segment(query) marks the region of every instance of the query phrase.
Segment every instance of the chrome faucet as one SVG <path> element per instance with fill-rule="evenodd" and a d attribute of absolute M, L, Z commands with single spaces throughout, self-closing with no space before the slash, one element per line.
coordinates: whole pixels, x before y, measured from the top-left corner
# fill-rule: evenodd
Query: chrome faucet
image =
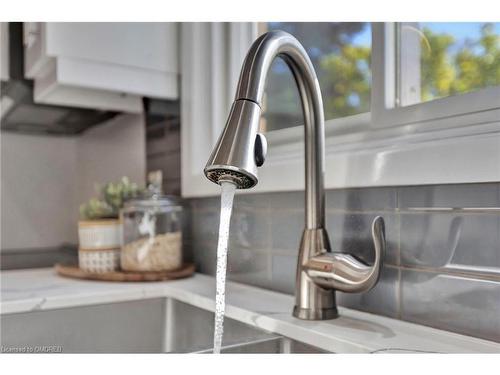
<path fill-rule="evenodd" d="M 368 291 L 377 283 L 380 273 L 385 247 L 384 220 L 377 216 L 372 223 L 371 233 L 375 250 L 375 260 L 373 266 L 368 266 L 351 255 L 342 253 L 332 253 L 325 225 L 324 160 L 324 119 L 322 99 L 319 84 L 312 64 L 302 45 L 291 35 L 282 31 L 273 31 L 260 36 L 252 45 L 243 64 L 235 98 L 225 127 L 214 149 L 204 170 L 206 177 L 219 185 L 222 181 L 232 181 L 240 189 L 247 189 L 256 185 L 258 181 L 257 168 L 263 165 L 267 149 L 266 139 L 258 130 L 266 78 L 273 60 L 277 57 L 281 57 L 291 69 L 300 93 L 305 123 L 305 152 L 306 194 L 305 226 L 299 250 L 296 280 L 295 304 L 293 315 L 298 318 L 310 320 L 324 320 L 338 317 L 334 290 L 352 293 Z"/>

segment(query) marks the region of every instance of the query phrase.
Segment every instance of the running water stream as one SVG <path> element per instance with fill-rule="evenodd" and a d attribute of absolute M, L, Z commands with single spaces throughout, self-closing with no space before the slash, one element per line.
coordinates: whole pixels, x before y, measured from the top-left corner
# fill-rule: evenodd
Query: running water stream
<path fill-rule="evenodd" d="M 214 329 L 214 343 L 213 354 L 220 354 L 222 342 L 225 307 L 225 289 L 228 247 L 230 221 L 236 185 L 230 182 L 221 182 L 221 206 L 217 255 L 216 286 L 215 324 Z"/>

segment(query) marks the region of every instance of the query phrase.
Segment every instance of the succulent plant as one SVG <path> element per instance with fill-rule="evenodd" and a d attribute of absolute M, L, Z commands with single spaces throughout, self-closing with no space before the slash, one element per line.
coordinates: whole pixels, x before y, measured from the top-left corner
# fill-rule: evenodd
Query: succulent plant
<path fill-rule="evenodd" d="M 120 210 L 126 200 L 136 197 L 142 193 L 143 189 L 139 187 L 136 183 L 132 183 L 127 177 L 122 177 L 121 181 L 114 183 L 110 182 L 101 187 L 96 184 L 96 191 L 99 195 L 99 197 L 90 199 L 88 203 L 80 205 L 80 218 L 88 220 L 92 220 L 108 218 L 117 218 Z"/>

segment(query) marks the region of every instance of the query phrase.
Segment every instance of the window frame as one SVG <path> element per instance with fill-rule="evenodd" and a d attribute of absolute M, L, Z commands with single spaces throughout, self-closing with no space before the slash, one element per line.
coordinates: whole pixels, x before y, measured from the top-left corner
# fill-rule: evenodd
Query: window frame
<path fill-rule="evenodd" d="M 326 189 L 337 188 L 490 182 L 500 181 L 500 102 L 495 102 L 495 95 L 500 96 L 500 87 L 486 88 L 473 92 L 403 107 L 395 107 L 396 90 L 395 81 L 396 64 L 395 23 L 372 23 L 372 77 L 371 112 L 325 121 L 325 156 L 326 160 L 325 185 Z M 225 37 L 229 54 L 217 48 L 215 52 L 204 49 L 206 56 L 198 56 L 197 48 L 185 46 L 182 80 L 188 83 L 183 86 L 181 104 L 183 108 L 182 157 L 182 195 L 186 197 L 219 195 L 219 188 L 203 176 L 203 167 L 224 124 L 234 92 L 240 67 L 247 50 L 258 34 L 258 23 L 234 23 L 229 26 L 229 37 Z M 304 190 L 304 132 L 303 125 L 267 132 L 268 154 L 264 166 L 259 169 L 259 182 L 255 188 L 240 193 Z M 200 80 L 189 74 L 192 69 L 199 74 L 202 63 L 218 70 L 221 65 L 221 56 L 230 55 L 226 64 L 230 69 L 223 82 L 222 73 L 200 90 Z M 195 42 L 210 35 L 205 28 L 219 29 L 222 25 L 183 25 L 185 36 L 200 28 L 198 36 L 194 35 Z M 214 92 L 227 94 L 227 102 L 213 99 Z M 203 111 L 209 116 L 209 121 L 199 122 L 205 117 Z M 224 37 L 211 31 L 220 41 Z M 200 44 L 206 48 L 208 41 Z"/>
<path fill-rule="evenodd" d="M 372 36 L 372 61 L 371 65 L 372 73 L 370 112 L 362 113 L 346 117 L 326 120 L 325 125 L 326 137 L 334 133 L 339 136 L 365 132 L 365 140 L 371 133 L 376 139 L 375 130 L 407 126 L 406 133 L 410 124 L 415 132 L 439 130 L 484 123 L 499 121 L 500 117 L 500 86 L 488 87 L 472 92 L 399 107 L 396 104 L 398 100 L 397 77 L 398 72 L 397 63 L 396 23 L 392 22 L 371 24 Z M 266 137 L 278 144 L 283 144 L 285 140 L 290 142 L 302 136 L 302 125 L 293 127 L 267 132 Z M 391 133 L 396 134 L 401 132 L 396 130 Z"/>
<path fill-rule="evenodd" d="M 430 101 L 403 106 L 397 106 L 398 96 L 397 80 L 398 70 L 397 57 L 398 52 L 397 31 L 398 24 L 393 22 L 372 24 L 372 91 L 380 94 L 371 96 L 373 126 L 377 128 L 383 128 L 413 124 L 420 124 L 424 127 L 430 125 L 432 121 L 455 117 L 459 124 L 469 125 L 475 123 L 481 123 L 489 121 L 498 121 L 498 110 L 500 110 L 500 86 L 483 88 L 473 92 L 435 99 Z M 476 120 L 469 118 L 464 121 L 459 117 L 473 113 L 478 115 Z"/>

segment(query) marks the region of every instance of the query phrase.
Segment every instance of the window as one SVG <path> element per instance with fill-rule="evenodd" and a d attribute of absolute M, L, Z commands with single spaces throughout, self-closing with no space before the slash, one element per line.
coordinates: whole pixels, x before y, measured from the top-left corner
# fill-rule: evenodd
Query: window
<path fill-rule="evenodd" d="M 203 168 L 214 144 L 222 131 L 235 90 L 244 57 L 255 38 L 267 30 L 281 29 L 291 33 L 303 44 L 315 67 L 322 91 L 325 114 L 325 185 L 327 189 L 336 188 L 484 182 L 500 181 L 500 23 L 271 23 L 203 23 L 183 24 L 183 65 L 181 102 L 183 118 L 182 193 L 186 196 L 203 196 L 217 194 L 219 190 L 203 176 Z M 288 67 L 278 59 L 271 68 L 264 100 L 264 119 L 260 130 L 265 132 L 269 144 L 266 162 L 259 170 L 259 183 L 251 192 L 304 190 L 304 140 L 303 121 L 298 92 Z"/>
<path fill-rule="evenodd" d="M 475 23 L 471 22 L 453 23 L 424 23 L 400 23 L 398 30 L 399 59 L 398 105 L 405 106 L 434 100 L 440 98 L 477 91 L 483 88 L 500 85 L 500 23 Z"/>
<path fill-rule="evenodd" d="M 260 33 L 279 29 L 290 33 L 296 37 L 304 46 L 309 55 L 314 66 L 321 86 L 326 120 L 345 117 L 370 111 L 371 79 L 370 59 L 371 55 L 371 25 L 367 23 L 306 23 L 273 22 L 260 25 Z M 297 89 L 290 70 L 280 58 L 273 63 L 266 88 L 264 119 L 261 125 L 261 130 L 268 131 L 297 126 L 303 124 L 303 117 Z"/>

